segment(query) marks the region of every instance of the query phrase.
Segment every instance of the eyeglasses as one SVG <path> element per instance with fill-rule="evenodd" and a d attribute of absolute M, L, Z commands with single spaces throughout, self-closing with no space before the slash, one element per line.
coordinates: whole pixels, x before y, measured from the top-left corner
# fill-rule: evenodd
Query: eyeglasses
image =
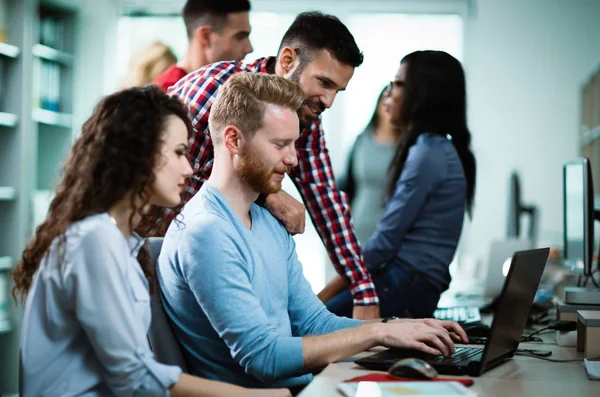
<path fill-rule="evenodd" d="M 405 84 L 404 83 L 403 81 L 393 80 L 395 81 L 390 81 L 388 84 L 387 89 L 391 91 L 392 90 L 396 87 L 401 87 Z"/>

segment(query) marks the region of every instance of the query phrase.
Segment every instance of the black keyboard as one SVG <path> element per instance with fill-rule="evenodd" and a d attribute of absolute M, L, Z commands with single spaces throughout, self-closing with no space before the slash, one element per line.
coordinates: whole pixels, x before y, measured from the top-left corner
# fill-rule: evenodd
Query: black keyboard
<path fill-rule="evenodd" d="M 372 356 L 369 358 L 384 360 L 396 361 L 398 359 L 413 357 L 422 359 L 428 362 L 432 365 L 450 365 L 455 366 L 468 364 L 471 361 L 482 359 L 477 355 L 481 355 L 483 349 L 475 347 L 455 347 L 455 353 L 446 357 L 442 356 L 436 356 L 425 353 L 421 351 L 402 349 L 391 349 L 383 351 Z"/>
<path fill-rule="evenodd" d="M 474 357 L 478 355 L 482 352 L 482 348 L 460 347 L 455 347 L 455 353 L 446 357 L 442 356 L 431 356 L 427 361 L 431 364 L 450 365 L 458 365 L 465 364 L 473 360 Z"/>
<path fill-rule="evenodd" d="M 419 358 L 425 360 L 435 368 L 440 374 L 451 375 L 465 375 L 478 376 L 479 372 L 479 367 L 482 359 L 483 349 L 471 347 L 455 347 L 455 353 L 447 357 L 430 355 L 418 350 L 404 349 L 390 349 L 361 358 L 355 361 L 356 364 L 369 369 L 384 371 L 388 371 L 391 366 L 397 361 L 404 358 Z"/>
<path fill-rule="evenodd" d="M 441 320 L 454 321 L 462 324 L 476 322 L 481 322 L 481 315 L 478 307 L 470 306 L 457 306 L 459 307 L 442 308 L 438 308 L 434 313 L 434 318 Z"/>

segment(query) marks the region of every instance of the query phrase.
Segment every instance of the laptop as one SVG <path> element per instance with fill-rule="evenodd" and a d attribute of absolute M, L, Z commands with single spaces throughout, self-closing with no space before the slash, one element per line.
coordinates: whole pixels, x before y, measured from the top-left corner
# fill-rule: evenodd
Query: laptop
<path fill-rule="evenodd" d="M 492 323 L 488 339 L 484 348 L 476 347 L 455 347 L 456 352 L 448 357 L 429 355 L 419 351 L 407 349 L 390 349 L 356 360 L 356 364 L 369 369 L 387 371 L 394 362 L 400 359 L 411 357 L 421 358 L 430 363 L 441 374 L 479 376 L 490 369 L 513 357 L 517 349 L 548 257 L 549 248 L 515 252 L 512 258 L 511 265 L 498 301 L 498 307 Z"/>
<path fill-rule="evenodd" d="M 531 241 L 524 239 L 506 239 L 502 240 L 494 240 L 491 244 L 486 275 L 484 281 L 484 296 L 495 298 L 501 293 L 507 273 L 508 269 L 513 253 L 531 249 Z"/>

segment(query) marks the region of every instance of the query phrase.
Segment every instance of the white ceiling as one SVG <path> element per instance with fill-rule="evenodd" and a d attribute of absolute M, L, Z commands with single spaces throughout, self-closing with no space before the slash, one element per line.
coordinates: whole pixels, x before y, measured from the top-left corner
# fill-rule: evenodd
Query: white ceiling
<path fill-rule="evenodd" d="M 143 11 L 154 14 L 179 14 L 186 0 L 118 0 L 124 13 L 127 13 L 131 11 Z"/>
<path fill-rule="evenodd" d="M 354 11 L 371 12 L 403 12 L 440 13 L 461 11 L 465 12 L 469 9 L 473 9 L 475 0 L 372 0 L 368 1 L 362 0 L 250 0 L 253 11 L 280 11 L 284 10 L 298 12 L 311 9 L 316 9 L 326 12 Z M 166 14 L 179 15 L 186 0 L 111 0 L 118 3 L 124 15 L 133 11 L 153 14 Z"/>

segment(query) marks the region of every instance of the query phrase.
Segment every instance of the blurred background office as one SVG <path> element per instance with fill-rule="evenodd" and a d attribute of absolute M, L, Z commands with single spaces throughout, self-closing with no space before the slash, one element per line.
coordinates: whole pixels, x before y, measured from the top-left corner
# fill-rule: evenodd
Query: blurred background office
<path fill-rule="evenodd" d="M 152 41 L 150 44 L 142 48 L 132 55 L 129 63 L 129 67 L 118 88 L 123 89 L 136 86 L 141 86 L 152 83 L 155 78 L 177 62 L 177 58 L 169 46 L 159 41 Z"/>
<path fill-rule="evenodd" d="M 342 176 L 352 144 L 371 119 L 381 89 L 393 78 L 402 57 L 415 50 L 430 49 L 444 50 L 463 62 L 467 77 L 469 125 L 478 162 L 477 190 L 473 220 L 465 225 L 456 257 L 451 269 L 455 280 L 477 277 L 485 267 L 491 242 L 519 232 L 520 238 L 535 238 L 535 244 L 563 248 L 562 165 L 582 154 L 590 158 L 594 179 L 600 178 L 600 75 L 596 74 L 600 64 L 600 0 L 277 0 L 253 0 L 250 16 L 253 51 L 246 59 L 276 54 L 281 36 L 298 12 L 315 9 L 336 15 L 349 27 L 365 57 L 346 90 L 323 116 L 327 142 L 336 175 Z M 131 59 L 154 41 L 165 43 L 180 60 L 188 44 L 180 12 L 185 0 L 0 0 L 0 247 L 0 393 L 4 396 L 17 393 L 17 364 L 21 311 L 9 295 L 12 287 L 9 274 L 37 223 L 44 217 L 65 153 L 99 98 L 118 89 L 127 76 Z M 295 237 L 305 273 L 316 293 L 334 273 L 316 231 L 310 224 L 304 234 Z M 289 179 L 284 188 L 295 191 Z"/>

